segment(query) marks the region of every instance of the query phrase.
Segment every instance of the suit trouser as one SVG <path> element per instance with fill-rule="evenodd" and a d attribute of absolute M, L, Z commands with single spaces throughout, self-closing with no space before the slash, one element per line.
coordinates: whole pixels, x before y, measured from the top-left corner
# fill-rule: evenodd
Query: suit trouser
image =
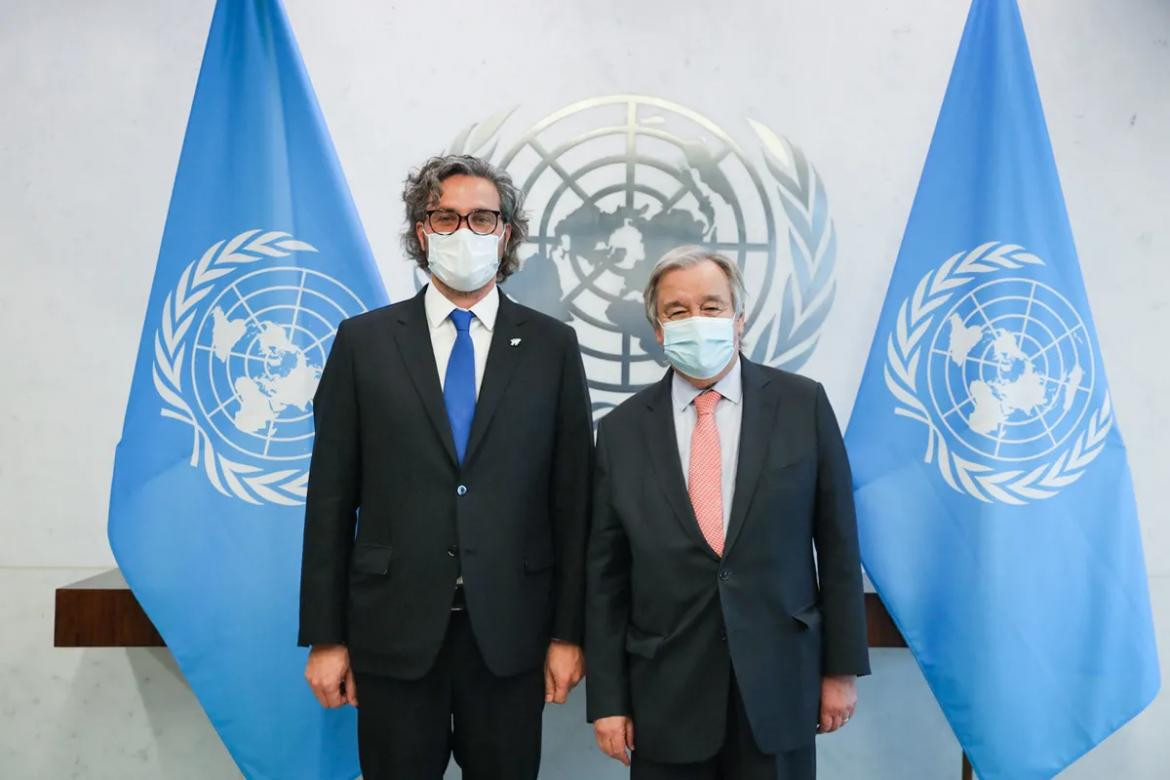
<path fill-rule="evenodd" d="M 813 780 L 816 775 L 816 757 L 815 744 L 810 733 L 809 745 L 800 749 L 774 754 L 766 754 L 760 751 L 752 734 L 738 685 L 733 674 L 730 683 L 725 735 L 722 747 L 716 755 L 702 762 L 679 764 L 656 762 L 639 758 L 638 751 L 634 749 L 631 767 L 631 780 Z M 637 742 L 637 726 L 635 722 L 635 745 Z"/>
<path fill-rule="evenodd" d="M 465 780 L 534 780 L 539 772 L 544 688 L 543 670 L 539 667 L 512 677 L 495 677 L 487 667 L 477 646 L 466 611 L 453 611 L 444 644 L 432 669 L 419 680 L 402 680 L 386 676 L 357 673 L 359 757 L 364 780 L 441 780 L 453 751 Z"/>

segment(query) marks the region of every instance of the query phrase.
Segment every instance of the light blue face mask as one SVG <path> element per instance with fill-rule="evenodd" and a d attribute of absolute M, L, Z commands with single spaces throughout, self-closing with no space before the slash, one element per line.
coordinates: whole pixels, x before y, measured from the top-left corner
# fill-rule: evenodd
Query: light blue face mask
<path fill-rule="evenodd" d="M 680 373 L 696 379 L 709 379 L 719 374 L 730 362 L 735 352 L 735 318 L 695 316 L 685 319 L 666 322 L 662 324 L 664 335 L 664 349 L 667 360 Z"/>

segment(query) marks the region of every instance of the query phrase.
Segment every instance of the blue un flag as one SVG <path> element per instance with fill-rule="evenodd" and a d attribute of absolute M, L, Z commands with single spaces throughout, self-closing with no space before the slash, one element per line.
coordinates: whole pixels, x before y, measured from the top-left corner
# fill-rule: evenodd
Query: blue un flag
<path fill-rule="evenodd" d="M 981 778 L 1049 778 L 1145 708 L 1160 686 L 1139 527 L 1129 470 L 1090 313 L 1019 13 L 1014 0 L 975 0 L 968 19 L 891 281 L 846 438 L 852 460 L 864 566 L 909 644 L 951 726 Z"/>
<path fill-rule="evenodd" d="M 358 774 L 353 710 L 324 711 L 302 679 L 306 651 L 296 647 L 299 575 L 305 490 L 313 436 L 312 399 L 338 323 L 344 318 L 385 303 L 384 291 L 284 11 L 277 0 L 220 0 L 215 10 L 177 172 L 114 469 L 109 522 L 109 540 L 125 577 L 168 645 L 215 728 L 245 775 L 258 778 L 351 778 Z"/>

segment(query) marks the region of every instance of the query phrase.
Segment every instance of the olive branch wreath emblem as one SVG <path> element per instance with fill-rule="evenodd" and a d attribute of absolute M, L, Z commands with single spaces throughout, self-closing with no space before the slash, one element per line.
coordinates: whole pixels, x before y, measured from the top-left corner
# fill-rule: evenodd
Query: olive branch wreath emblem
<path fill-rule="evenodd" d="M 918 382 L 924 336 L 931 330 L 936 314 L 957 292 L 977 279 L 1002 271 L 1044 265 L 1041 259 L 1018 245 L 993 241 L 954 255 L 921 278 L 911 295 L 900 303 L 894 328 L 887 340 L 887 361 L 884 368 L 885 384 L 899 403 L 893 413 L 923 423 L 929 430 L 924 462 L 935 462 L 943 479 L 953 489 L 987 503 L 996 501 L 1018 505 L 1055 496 L 1060 490 L 1076 481 L 1102 450 L 1114 421 L 1109 394 L 1105 394 L 1102 404 L 1089 416 L 1088 424 L 1075 440 L 1052 461 L 1041 464 L 1030 470 L 1016 469 L 1002 470 L 965 458 L 950 447 L 946 437 L 918 395 Z"/>
<path fill-rule="evenodd" d="M 748 118 L 748 123 L 763 146 L 765 165 L 776 186 L 779 201 L 788 220 L 788 237 L 793 269 L 783 286 L 779 312 L 765 324 L 750 358 L 793 372 L 805 364 L 816 347 L 822 327 L 832 306 L 836 288 L 834 276 L 837 248 L 835 227 L 830 212 L 826 189 L 819 173 L 799 147 L 759 122 Z M 476 155 L 489 160 L 499 147 L 500 131 L 505 122 L 517 110 L 514 106 L 463 128 L 448 147 L 447 153 Z"/>
<path fill-rule="evenodd" d="M 752 359 L 791 371 L 797 370 L 808 360 L 817 344 L 821 330 L 833 303 L 836 287 L 833 275 L 837 250 L 835 226 L 830 214 L 826 189 L 818 172 L 799 147 L 762 124 L 749 118 L 749 124 L 763 144 L 765 164 L 776 185 L 780 202 L 788 219 L 788 234 L 793 270 L 784 283 L 779 312 L 765 328 L 766 338 L 758 343 L 752 355 Z M 763 351 L 770 340 L 772 348 Z"/>
<path fill-rule="evenodd" d="M 154 385 L 163 402 L 162 415 L 188 424 L 192 431 L 191 467 L 203 469 L 209 481 L 219 493 L 256 505 L 267 502 L 289 506 L 303 504 L 307 490 L 308 468 L 267 470 L 259 466 L 234 460 L 217 451 L 212 438 L 200 423 L 185 395 L 182 369 L 187 356 L 190 330 L 198 312 L 197 305 L 218 286 L 216 282 L 258 261 L 287 256 L 295 252 L 317 252 L 316 248 L 284 232 L 253 229 L 215 243 L 198 259 L 187 265 L 180 275 L 176 286 L 164 299 L 159 325 L 155 333 L 152 373 Z"/>

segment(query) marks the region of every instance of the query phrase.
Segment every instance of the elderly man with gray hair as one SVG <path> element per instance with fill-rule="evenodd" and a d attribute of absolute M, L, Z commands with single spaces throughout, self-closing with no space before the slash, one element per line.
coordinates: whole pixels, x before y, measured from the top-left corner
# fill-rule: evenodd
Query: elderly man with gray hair
<path fill-rule="evenodd" d="M 634 780 L 789 780 L 815 777 L 815 734 L 835 731 L 849 720 L 856 704 L 855 677 L 869 673 L 859 555 L 849 467 L 840 432 L 823 388 L 816 381 L 748 361 L 740 352 L 745 322 L 745 286 L 738 265 L 720 254 L 690 245 L 670 251 L 655 265 L 645 291 L 646 312 L 671 366 L 662 380 L 625 401 L 602 420 L 598 430 L 592 524 L 587 557 L 586 656 L 589 672 L 587 712 L 602 751 L 630 766 Z"/>

